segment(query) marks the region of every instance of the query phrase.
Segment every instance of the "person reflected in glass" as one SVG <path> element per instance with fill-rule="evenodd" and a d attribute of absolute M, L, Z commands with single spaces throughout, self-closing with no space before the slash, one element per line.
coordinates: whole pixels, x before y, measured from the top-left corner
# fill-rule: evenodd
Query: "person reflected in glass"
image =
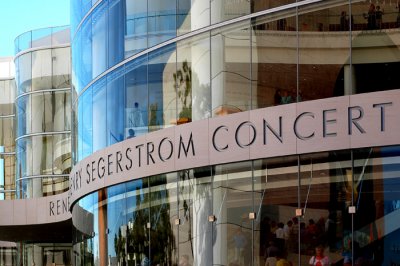
<path fill-rule="evenodd" d="M 238 227 L 236 231 L 234 237 L 233 235 L 233 239 L 235 246 L 235 254 L 234 258 L 236 262 L 244 262 L 244 256 L 243 252 L 247 242 L 246 238 L 243 232 L 241 227 Z"/>
<path fill-rule="evenodd" d="M 270 241 L 269 246 L 266 250 L 265 259 L 265 266 L 276 266 L 276 262 L 277 262 L 276 256 L 279 251 L 274 242 L 275 241 Z"/>
<path fill-rule="evenodd" d="M 139 108 L 139 103 L 137 102 L 134 103 L 134 107 L 133 109 L 130 113 L 128 118 L 129 126 L 132 127 L 140 127 L 144 125 L 142 116 L 141 112 Z"/>
<path fill-rule="evenodd" d="M 285 252 L 283 250 L 279 250 L 276 257 L 276 266 L 292 266 L 292 263 L 287 260 L 286 257 Z"/>
<path fill-rule="evenodd" d="M 348 17 L 346 11 L 342 11 L 341 13 L 340 20 L 340 30 L 343 31 L 348 31 L 349 29 L 349 22 Z"/>
<path fill-rule="evenodd" d="M 328 256 L 324 255 L 324 248 L 322 245 L 318 245 L 315 249 L 315 255 L 310 258 L 309 265 L 312 266 L 327 266 L 332 265 Z"/>
<path fill-rule="evenodd" d="M 282 98 L 281 91 L 280 89 L 276 89 L 274 96 L 274 104 L 275 106 L 281 104 L 282 102 Z"/>
<path fill-rule="evenodd" d="M 128 138 L 127 136 L 128 139 L 131 138 L 135 137 L 135 132 L 131 127 L 128 131 Z"/>
<path fill-rule="evenodd" d="M 376 27 L 377 29 L 381 29 L 382 27 L 382 19 L 384 12 L 385 11 L 381 10 L 379 5 L 377 6 L 376 7 L 375 15 L 376 21 Z"/>
<path fill-rule="evenodd" d="M 376 29 L 376 12 L 375 5 L 372 3 L 371 3 L 367 14 L 364 14 L 364 18 L 367 19 L 367 29 L 370 30 Z"/>
<path fill-rule="evenodd" d="M 292 97 L 286 89 L 285 91 L 284 89 L 283 94 L 281 98 L 281 104 L 287 104 L 292 102 Z"/>

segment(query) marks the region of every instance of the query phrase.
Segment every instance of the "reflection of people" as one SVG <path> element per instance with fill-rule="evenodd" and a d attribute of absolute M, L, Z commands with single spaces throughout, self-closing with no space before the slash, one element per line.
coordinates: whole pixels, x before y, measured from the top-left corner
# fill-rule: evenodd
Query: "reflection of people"
<path fill-rule="evenodd" d="M 379 29 L 381 29 L 382 25 L 382 17 L 384 12 L 380 8 L 380 6 L 376 6 L 375 16 L 376 20 L 376 27 Z"/>
<path fill-rule="evenodd" d="M 283 251 L 282 250 L 278 250 L 280 251 L 277 253 L 276 260 L 277 258 L 276 266 L 291 266 L 291 263 L 287 260 L 286 259 Z"/>
<path fill-rule="evenodd" d="M 309 262 L 309 265 L 312 266 L 328 266 L 331 264 L 330 260 L 328 256 L 324 255 L 324 247 L 321 245 L 320 245 L 315 248 L 316 255 L 312 256 Z"/>
<path fill-rule="evenodd" d="M 129 134 L 127 138 L 129 138 L 127 139 L 135 137 L 135 132 L 132 128 L 128 130 L 128 134 Z"/>
<path fill-rule="evenodd" d="M 284 250 L 285 246 L 285 237 L 284 224 L 281 222 L 279 222 L 278 224 L 278 228 L 275 232 L 276 236 L 275 242 L 276 241 L 277 246 L 279 250 Z"/>
<path fill-rule="evenodd" d="M 137 102 L 135 102 L 133 111 L 129 114 L 128 120 L 130 128 L 131 127 L 137 127 L 144 126 L 143 119 L 142 120 L 142 115 L 139 108 L 139 103 Z"/>
<path fill-rule="evenodd" d="M 397 27 L 400 27 L 400 7 L 399 2 L 396 7 L 398 10 L 397 17 L 397 21 L 396 19 L 397 23 Z"/>
<path fill-rule="evenodd" d="M 281 90 L 280 89 L 276 89 L 274 97 L 274 105 L 278 105 L 281 104 L 282 98 L 281 94 Z"/>
<path fill-rule="evenodd" d="M 368 30 L 375 29 L 376 27 L 376 16 L 375 5 L 371 3 L 370 8 L 369 6 L 368 14 L 365 15 L 365 17 L 367 20 L 367 28 Z"/>
<path fill-rule="evenodd" d="M 342 11 L 341 13 L 340 20 L 340 30 L 343 31 L 347 31 L 349 28 L 349 23 L 346 11 Z"/>
<path fill-rule="evenodd" d="M 284 89 L 283 94 L 281 98 L 281 103 L 283 104 L 287 104 L 292 102 L 292 98 L 288 91 L 286 89 L 285 91 Z"/>
<path fill-rule="evenodd" d="M 277 263 L 276 256 L 279 251 L 277 247 L 275 245 L 274 241 L 270 241 L 270 246 L 267 248 L 265 258 L 266 258 L 265 262 L 265 266 L 276 266 L 276 261 Z"/>
<path fill-rule="evenodd" d="M 245 236 L 242 231 L 241 227 L 239 227 L 236 232 L 233 238 L 235 245 L 235 261 L 243 261 L 243 251 L 246 245 L 246 240 Z"/>
<path fill-rule="evenodd" d="M 284 30 L 282 31 L 286 30 L 286 23 L 287 25 L 286 19 L 279 19 L 277 22 L 277 30 Z"/>

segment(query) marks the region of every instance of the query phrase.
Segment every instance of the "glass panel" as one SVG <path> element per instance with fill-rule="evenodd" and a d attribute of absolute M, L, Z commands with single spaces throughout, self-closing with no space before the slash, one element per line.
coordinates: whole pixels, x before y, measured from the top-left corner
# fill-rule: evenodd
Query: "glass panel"
<path fill-rule="evenodd" d="M 400 228 L 398 223 L 393 221 L 398 221 L 400 206 L 400 178 L 399 174 L 400 166 L 400 150 L 398 145 L 393 147 L 372 148 L 355 150 L 353 155 L 354 161 L 354 205 L 356 208 L 356 213 L 354 216 L 354 260 L 356 264 L 362 263 L 376 265 L 382 265 L 389 264 L 398 259 L 398 253 L 395 251 L 398 246 L 398 242 L 400 235 Z"/>
<path fill-rule="evenodd" d="M 31 118 L 32 122 L 32 128 L 26 133 L 31 133 L 44 132 L 46 128 L 45 121 L 46 123 L 46 119 L 49 115 L 45 113 L 46 109 L 46 108 L 50 108 L 50 112 L 51 110 L 51 106 L 48 106 L 49 102 L 48 100 L 49 96 L 51 98 L 51 93 L 36 93 L 26 96 L 31 99 L 31 106 L 32 114 Z M 51 111 L 50 113 L 50 117 L 51 117 Z M 50 105 L 51 103 L 51 99 L 50 100 Z M 51 123 L 51 119 L 50 118 L 50 123 Z M 26 118 L 29 119 L 29 117 Z"/>
<path fill-rule="evenodd" d="M 47 49 L 45 50 L 41 50 L 32 52 L 32 91 L 37 90 L 52 89 L 52 62 L 51 49 Z"/>
<path fill-rule="evenodd" d="M 108 38 L 107 40 L 108 29 L 107 22 L 108 18 L 107 7 L 108 1 L 103 1 L 95 10 L 91 15 L 92 19 L 92 30 L 91 35 L 85 37 L 91 37 L 92 41 L 92 77 L 94 78 L 107 69 L 107 46 Z"/>
<path fill-rule="evenodd" d="M 69 181 L 68 177 L 44 177 L 40 179 L 42 179 L 42 183 L 43 189 L 42 187 L 43 195 L 41 196 L 47 196 L 59 194 L 68 191 L 69 187 Z"/>
<path fill-rule="evenodd" d="M 32 39 L 31 48 L 38 47 L 46 46 L 50 46 L 51 44 L 51 28 L 44 28 L 40 29 L 34 30 L 32 32 Z"/>
<path fill-rule="evenodd" d="M 71 138 L 70 134 L 59 134 L 57 135 L 53 135 L 53 148 L 54 146 L 53 155 L 53 170 L 54 174 L 69 174 L 69 173 L 71 169 Z"/>
<path fill-rule="evenodd" d="M 177 211 L 177 191 L 176 174 L 166 174 L 164 175 L 153 176 L 149 179 L 150 187 L 150 251 L 151 249 L 150 256 L 151 265 L 157 264 L 162 265 L 173 265 L 177 263 L 178 252 L 175 239 L 177 236 L 177 227 L 175 224 L 175 220 L 178 216 Z"/>
<path fill-rule="evenodd" d="M 34 155 L 32 158 L 33 162 L 33 170 L 32 174 L 35 175 L 47 174 L 48 175 L 53 174 L 53 155 L 53 143 L 52 136 L 32 136 L 32 151 Z"/>
<path fill-rule="evenodd" d="M 149 194 L 148 181 L 147 177 L 142 179 L 133 181 L 127 183 L 127 195 L 126 199 L 127 209 L 126 213 L 127 217 L 129 233 L 127 235 L 127 241 L 129 258 L 133 261 L 133 265 L 150 265 L 150 230 L 149 226 L 150 218 L 150 212 L 149 207 L 150 201 Z"/>
<path fill-rule="evenodd" d="M 349 9 L 348 1 L 330 3 L 329 1 L 324 4 L 323 8 L 317 8 L 319 4 L 315 5 L 317 11 L 310 12 L 299 10 L 303 15 L 299 15 L 299 86 L 298 90 L 288 90 L 293 102 L 299 101 L 312 100 L 351 94 L 351 88 L 350 77 L 347 72 L 350 71 L 349 61 L 350 55 L 349 45 L 350 41 L 349 31 L 345 30 L 335 33 L 335 26 L 340 20 L 340 15 L 347 16 L 346 13 Z M 347 25 L 344 29 L 348 29 Z"/>
<path fill-rule="evenodd" d="M 125 47 L 125 58 L 127 58 L 134 54 L 135 54 L 144 49 L 147 48 L 147 0 L 131 1 L 125 0 L 126 8 L 126 24 Z"/>
<path fill-rule="evenodd" d="M 71 68 L 70 60 L 71 62 L 70 53 L 70 48 L 68 47 L 69 48 L 64 48 L 52 49 L 52 88 L 55 89 L 68 88 L 71 86 L 70 83 L 71 76 L 70 75 L 70 66 Z"/>
<path fill-rule="evenodd" d="M 20 181 L 22 189 L 20 193 L 21 193 L 22 198 L 35 198 L 42 197 L 44 196 L 43 191 L 43 189 L 42 178 L 30 178 L 28 179 L 24 179 Z"/>
<path fill-rule="evenodd" d="M 107 139 L 107 144 L 110 145 L 124 140 L 124 111 L 125 111 L 124 107 L 125 99 L 124 94 L 125 90 L 124 81 L 125 67 L 121 67 L 107 75 L 107 132 L 108 130 Z"/>
<path fill-rule="evenodd" d="M 374 1 L 370 2 L 365 2 L 354 2 L 351 7 L 354 20 L 352 27 L 352 65 L 353 75 L 351 76 L 354 89 L 350 92 L 354 94 L 396 89 L 400 88 L 400 82 L 396 76 L 400 68 L 399 58 L 400 54 L 399 43 L 395 41 L 399 36 L 399 32 L 391 30 L 400 26 L 399 2 Z"/>
<path fill-rule="evenodd" d="M 17 103 L 17 109 L 18 107 L 17 114 L 17 136 L 21 136 L 27 134 L 27 132 L 31 132 L 31 103 L 29 95 L 18 98 Z"/>
<path fill-rule="evenodd" d="M 2 149 L 2 152 L 14 152 L 15 150 L 15 145 L 14 124 L 14 118 L 12 117 L 9 117 L 5 118 L 1 118 L 0 121 L 0 145 Z"/>
<path fill-rule="evenodd" d="M 252 263 L 252 222 L 249 218 L 249 213 L 253 211 L 252 181 L 251 162 L 242 162 L 238 163 L 216 166 L 213 183 L 213 210 L 216 220 L 213 224 L 213 234 L 215 238 L 213 248 L 213 254 L 218 254 L 218 256 L 213 256 L 213 265 L 228 265 L 231 263 L 236 263 L 240 265 L 247 265 Z"/>
<path fill-rule="evenodd" d="M 351 264 L 351 235 L 352 229 L 351 225 L 352 219 L 348 211 L 348 207 L 352 205 L 352 168 L 350 151 L 341 151 L 304 155 L 300 156 L 300 194 L 301 198 L 300 203 L 303 210 L 303 215 L 300 220 L 300 249 L 301 255 L 305 256 L 310 265 L 318 265 L 319 262 L 323 265 L 340 263 Z"/>
<path fill-rule="evenodd" d="M 125 65 L 125 87 L 126 91 L 125 114 L 126 119 L 125 124 L 125 130 L 124 135 L 125 139 L 128 138 L 141 135 L 147 133 L 148 129 L 148 83 L 147 85 L 148 77 L 148 65 L 147 56 L 144 56 L 132 61 Z"/>
<path fill-rule="evenodd" d="M 53 121 L 54 131 L 61 131 L 70 130 L 71 128 L 71 95 L 70 91 L 57 91 L 53 93 L 54 101 L 54 115 Z"/>
<path fill-rule="evenodd" d="M 237 0 L 233 1 L 229 0 L 212 0 L 211 3 L 211 24 L 214 24 L 220 22 L 238 17 L 245 15 L 250 14 L 251 10 L 251 1 L 245 0 Z M 264 2 L 263 0 L 258 2 Z"/>
<path fill-rule="evenodd" d="M 75 265 L 93 265 L 93 238 L 92 240 L 94 229 L 94 215 L 93 217 L 94 209 L 94 197 L 98 193 L 94 193 L 86 196 L 78 201 L 78 203 L 74 206 L 72 214 L 73 218 L 73 229 L 74 235 L 73 241 L 79 243 L 74 245 L 74 257 Z"/>
<path fill-rule="evenodd" d="M 15 176 L 16 178 L 15 172 L 16 168 L 15 161 L 15 156 L 11 155 L 12 156 L 6 155 L 3 160 L 4 164 L 4 189 L 7 190 L 15 190 Z M 5 199 L 14 199 L 15 193 L 13 192 L 7 192 L 9 193 L 5 193 Z"/>
<path fill-rule="evenodd" d="M 126 187 L 125 183 L 120 185 L 114 186 L 107 189 L 107 201 L 106 206 L 108 234 L 107 233 L 108 258 L 110 262 L 116 262 L 111 265 L 126 265 L 127 254 L 128 254 L 126 246 L 127 234 L 129 233 L 125 213 L 127 207 L 126 204 Z"/>
<path fill-rule="evenodd" d="M 32 32 L 30 31 L 24 33 L 19 36 L 18 37 L 18 48 L 16 54 L 21 51 L 26 49 L 31 48 Z"/>
<path fill-rule="evenodd" d="M 123 26 L 125 22 L 124 18 L 125 18 L 123 0 L 109 0 L 108 15 L 108 68 L 116 64 L 124 59 L 124 34 L 125 34 Z"/>
<path fill-rule="evenodd" d="M 184 118 L 187 118 L 187 122 L 204 119 L 210 117 L 211 111 L 210 71 L 210 41 L 209 34 L 204 34 L 178 43 L 177 54 L 177 70 L 174 76 L 175 87 L 177 90 L 178 123 L 186 122 Z"/>
<path fill-rule="evenodd" d="M 52 132 L 54 127 L 54 108 L 53 103 L 55 102 L 54 97 L 55 96 L 54 93 L 47 92 L 43 94 L 42 93 L 44 108 L 44 119 L 43 121 L 44 131 L 48 132 Z"/>
<path fill-rule="evenodd" d="M 15 89 L 14 80 L 0 80 L 0 92 L 2 96 L 0 100 L 0 115 L 7 115 L 14 114 Z"/>
<path fill-rule="evenodd" d="M 87 13 L 91 8 L 92 6 L 92 0 L 81 0 L 83 1 L 79 1 L 82 9 L 81 16 L 80 20 L 81 19 L 87 14 Z M 93 2 L 97 2 L 98 1 L 93 1 Z"/>
<path fill-rule="evenodd" d="M 78 81 L 80 83 L 78 92 L 85 87 L 92 79 L 92 69 L 93 65 L 92 56 L 92 28 L 91 26 L 92 22 L 91 17 L 88 17 L 81 26 L 80 35 L 77 41 L 80 41 L 80 45 L 79 50 L 81 52 L 77 54 L 78 57 L 77 64 L 80 64 L 77 74 L 78 74 Z"/>
<path fill-rule="evenodd" d="M 184 171 L 178 172 L 179 219 L 180 219 L 178 244 L 179 254 L 179 263 L 190 265 L 212 265 L 212 245 L 213 247 L 212 223 L 207 221 L 207 217 L 212 214 L 212 190 L 211 167 L 205 167 Z"/>
<path fill-rule="evenodd" d="M 174 123 L 176 120 L 176 105 L 170 103 L 174 101 L 176 96 L 173 84 L 173 75 L 176 70 L 176 60 L 175 45 L 170 45 L 149 54 L 148 76 L 149 104 L 148 108 L 149 116 L 149 130 L 153 131 Z"/>
<path fill-rule="evenodd" d="M 290 261 L 294 265 L 298 265 L 297 253 L 299 222 L 295 216 L 295 212 L 298 202 L 297 192 L 298 188 L 298 166 L 297 156 L 283 157 L 254 161 L 254 210 L 256 213 L 256 218 L 254 234 L 254 257 L 256 261 L 267 263 L 264 265 L 271 265 L 271 263 L 276 263 L 277 255 Z M 290 232 L 288 225 L 292 226 Z M 305 265 L 308 263 L 304 263 L 300 265 Z"/>
<path fill-rule="evenodd" d="M 194 0 L 178 0 L 177 25 L 177 31 L 178 35 L 184 34 L 210 25 L 210 1 Z"/>
<path fill-rule="evenodd" d="M 250 29 L 249 20 L 245 22 L 216 30 L 211 33 L 211 59 L 212 71 L 211 75 L 212 97 L 212 116 L 216 116 L 249 110 L 251 105 L 250 68 Z"/>
<path fill-rule="evenodd" d="M 93 121 L 95 121 L 93 124 L 93 152 L 101 149 L 107 146 L 107 141 L 108 137 L 106 127 L 107 129 L 107 110 L 106 106 L 107 100 L 107 87 L 106 78 L 102 78 L 94 84 L 92 88 L 93 90 Z"/>
<path fill-rule="evenodd" d="M 72 0 L 71 2 L 70 0 L 70 11 L 71 31 L 72 35 L 70 36 L 74 37 L 76 29 L 80 22 L 82 17 L 82 5 L 81 1 L 76 0 Z"/>
<path fill-rule="evenodd" d="M 27 53 L 18 57 L 18 60 L 16 68 L 18 72 L 17 71 L 17 75 L 18 81 L 17 79 L 18 94 L 25 93 L 23 92 L 28 92 L 31 90 L 32 76 L 32 53 Z"/>
<path fill-rule="evenodd" d="M 92 86 L 82 95 L 78 104 L 78 108 L 80 116 L 81 123 L 78 123 L 79 126 L 78 145 L 82 148 L 79 149 L 80 153 L 77 160 L 82 160 L 83 158 L 92 154 L 93 144 L 93 117 L 92 94 Z"/>
<path fill-rule="evenodd" d="M 93 255 L 94 264 L 92 265 L 100 266 L 102 262 L 108 261 L 107 254 L 107 224 L 104 222 L 107 221 L 107 209 L 105 204 L 107 197 L 106 189 L 102 189 L 97 192 L 94 195 L 95 202 L 93 214 L 94 220 L 94 236 L 92 237 L 93 245 Z"/>
<path fill-rule="evenodd" d="M 252 13 L 264 10 L 289 4 L 297 2 L 294 0 L 285 0 L 267 1 L 257 1 L 253 0 L 255 1 L 251 1 L 251 13 Z"/>
<path fill-rule="evenodd" d="M 51 43 L 53 47 L 62 44 L 69 44 L 70 42 L 70 26 L 63 26 L 61 27 L 55 27 L 51 28 L 52 33 L 51 38 Z"/>
<path fill-rule="evenodd" d="M 17 141 L 16 146 L 17 144 L 17 149 L 16 151 L 18 159 L 17 163 L 17 175 L 16 179 L 17 179 L 32 175 L 32 146 L 31 139 L 29 138 L 22 138 Z"/>
<path fill-rule="evenodd" d="M 176 0 L 148 0 L 148 17 L 147 21 L 148 25 L 148 46 L 150 47 L 172 38 L 176 36 Z"/>
<path fill-rule="evenodd" d="M 296 18 L 290 15 L 296 10 L 289 10 L 284 13 L 274 13 L 269 15 L 258 17 L 252 20 L 252 109 L 262 108 L 270 106 L 288 103 L 292 102 L 294 99 L 290 92 L 296 91 L 297 83 L 297 69 L 296 26 Z"/>

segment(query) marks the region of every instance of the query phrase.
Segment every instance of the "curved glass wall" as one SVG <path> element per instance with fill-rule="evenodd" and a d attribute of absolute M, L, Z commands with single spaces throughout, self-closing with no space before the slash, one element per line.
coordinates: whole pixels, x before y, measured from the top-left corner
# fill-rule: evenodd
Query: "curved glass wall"
<path fill-rule="evenodd" d="M 76 143 L 74 160 L 78 161 L 97 150 L 128 138 L 167 127 L 196 120 L 276 105 L 327 98 L 358 93 L 396 89 L 400 88 L 400 81 L 395 76 L 400 67 L 399 61 L 400 55 L 399 43 L 395 41 L 399 34 L 398 30 L 370 30 L 349 32 L 348 28 L 341 30 L 335 26 L 343 10 L 349 9 L 348 1 L 340 3 L 325 1 L 309 6 L 282 10 L 234 23 L 179 40 L 174 43 L 150 50 L 128 60 L 120 66 L 107 72 L 80 93 L 76 91 L 77 97 L 74 101 Z M 89 54 L 80 50 L 80 46 L 74 46 L 73 50 L 85 56 Z M 85 74 L 86 82 L 90 82 L 94 77 L 90 74 Z M 310 27 L 320 20 L 323 27 Z M 375 70 L 382 78 L 376 78 Z M 358 38 L 353 38 L 351 34 L 357 34 Z M 76 66 L 81 67 L 78 59 Z M 365 82 L 370 76 L 371 82 Z M 87 36 L 84 40 L 92 40 Z M 346 25 L 351 26 L 350 21 Z"/>
<path fill-rule="evenodd" d="M 16 90 L 14 79 L 0 79 L 0 101 L 0 200 L 15 198 L 15 110 L 14 106 Z"/>
<path fill-rule="evenodd" d="M 73 0 L 71 4 L 71 23 L 74 49 L 77 53 L 74 57 L 74 72 L 78 80 L 73 84 L 78 93 L 86 86 L 91 79 L 97 76 L 107 68 L 147 48 L 178 36 L 210 25 L 271 8 L 282 6 L 296 2 L 291 0 L 267 1 L 253 1 L 243 0 L 229 1 L 173 0 L 144 0 L 134 1 L 120 0 L 82 1 Z"/>
<path fill-rule="evenodd" d="M 107 0 L 97 1 L 92 8 L 92 1 L 75 1 L 71 3 L 73 25 L 72 30 L 74 53 L 74 60 L 73 71 L 76 77 L 74 88 L 79 93 L 94 78 L 107 69 L 141 51 L 175 37 L 184 34 L 218 23 L 274 8 L 278 9 L 290 4 L 301 3 L 289 0 L 281 1 L 251 1 L 243 0 L 227 1 L 217 0 L 210 3 L 206 1 L 170 0 L 166 1 L 152 0 L 131 1 L 121 0 Z M 318 60 L 319 56 L 324 56 L 322 50 L 316 52 L 313 48 L 330 48 L 334 46 L 340 49 L 349 48 L 350 42 L 349 30 L 352 25 L 353 38 L 362 35 L 360 49 L 364 40 L 374 43 L 374 38 L 365 37 L 363 32 L 367 30 L 377 30 L 397 28 L 397 13 L 396 5 L 382 3 L 379 7 L 377 23 L 375 17 L 375 10 L 368 21 L 368 11 L 371 3 L 354 2 L 351 16 L 349 2 L 324 1 L 324 3 L 314 3 L 312 8 L 307 5 L 291 12 L 283 11 L 280 15 L 252 18 L 253 28 L 258 39 L 266 37 L 267 41 L 284 43 L 287 38 L 276 40 L 278 36 L 271 38 L 262 33 L 274 31 L 281 31 L 300 32 L 299 39 L 299 58 L 289 64 L 304 64 L 299 70 L 299 78 L 300 98 L 304 92 L 301 88 L 319 84 L 323 85 L 324 81 L 334 79 L 336 73 L 345 76 L 350 75 L 350 68 L 346 67 L 346 71 L 341 68 L 343 62 L 349 63 L 350 54 L 349 50 L 331 58 L 332 63 L 327 66 Z M 289 86 L 283 90 L 293 94 L 294 87 L 289 80 Z M 329 88 L 340 92 L 346 89 L 339 84 L 334 88 Z M 316 35 L 310 32 L 336 32 L 330 36 L 320 33 Z M 388 42 L 393 38 L 388 34 Z M 360 60 L 364 52 L 360 50 Z M 299 20 L 295 21 L 297 11 Z M 369 25 L 373 19 L 374 26 Z M 354 69 L 358 72 L 363 70 L 361 65 L 361 70 Z"/>
<path fill-rule="evenodd" d="M 26 50 L 33 48 L 47 47 L 51 47 L 64 44 L 68 44 L 70 41 L 70 26 L 59 26 L 57 27 L 53 27 L 47 28 L 37 29 L 30 31 L 28 31 L 16 37 L 15 42 L 14 40 L 15 54 L 21 53 L 20 52 Z"/>
<path fill-rule="evenodd" d="M 16 40 L 16 47 L 23 49 L 32 48 L 29 50 L 20 52 L 15 59 L 17 78 L 17 96 L 16 101 L 17 117 L 16 144 L 17 165 L 16 172 L 17 192 L 20 198 L 38 197 L 56 194 L 69 190 L 67 177 L 71 168 L 71 85 L 69 35 L 69 29 L 64 27 L 35 30 L 21 35 Z"/>
<path fill-rule="evenodd" d="M 282 255 L 294 265 L 309 265 L 317 247 L 321 247 L 332 264 L 349 265 L 363 262 L 369 265 L 388 265 L 394 256 L 389 252 L 400 236 L 400 226 L 395 221 L 398 217 L 400 197 L 400 146 L 317 153 L 297 156 L 289 156 L 205 167 L 148 177 L 105 188 L 82 198 L 73 206 L 74 242 L 73 265 L 101 265 L 106 262 L 113 265 L 264 265 L 268 258 Z M 348 212 L 351 205 L 356 207 L 356 213 Z M 296 214 L 296 209 L 302 209 L 301 214 Z"/>
<path fill-rule="evenodd" d="M 197 120 L 265 107 L 367 92 L 400 89 L 400 82 L 396 75 L 400 66 L 399 35 L 396 6 L 382 2 L 380 9 L 384 9 L 381 22 L 375 6 L 373 28 L 369 12 L 370 2 L 318 1 L 307 5 L 297 2 L 299 8 L 283 7 L 294 1 L 168 1 L 168 8 L 153 1 L 103 1 L 86 8 L 73 2 L 73 45 L 74 99 L 73 103 L 74 161 L 79 161 L 95 152 L 115 143 L 156 130 Z M 284 256 L 294 265 L 315 265 L 312 256 L 320 244 L 332 263 L 339 265 L 365 264 L 380 265 L 392 263 L 392 249 L 400 235 L 399 227 L 391 222 L 398 220 L 399 199 L 399 147 L 382 147 L 292 156 L 212 166 L 149 177 L 102 189 L 81 199 L 73 206 L 74 240 L 73 261 L 75 265 L 246 265 L 264 265 L 268 257 Z M 176 37 L 176 41 L 163 45 L 164 41 Z M 255 16 L 242 16 L 270 9 Z M 356 206 L 356 213 L 349 212 L 349 206 Z M 296 209 L 301 209 L 300 215 L 296 215 Z"/>

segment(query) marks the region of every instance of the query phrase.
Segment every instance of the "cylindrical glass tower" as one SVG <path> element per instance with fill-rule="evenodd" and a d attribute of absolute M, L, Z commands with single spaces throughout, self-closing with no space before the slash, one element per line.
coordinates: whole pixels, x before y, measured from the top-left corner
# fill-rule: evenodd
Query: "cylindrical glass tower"
<path fill-rule="evenodd" d="M 17 37 L 15 41 L 16 51 L 15 61 L 17 90 L 16 105 L 17 110 L 16 155 L 17 159 L 16 180 L 18 198 L 26 198 L 39 197 L 57 194 L 66 191 L 68 187 L 68 176 L 71 166 L 70 131 L 71 127 L 70 118 L 70 64 L 69 27 L 58 27 L 35 30 L 27 32 Z"/>

